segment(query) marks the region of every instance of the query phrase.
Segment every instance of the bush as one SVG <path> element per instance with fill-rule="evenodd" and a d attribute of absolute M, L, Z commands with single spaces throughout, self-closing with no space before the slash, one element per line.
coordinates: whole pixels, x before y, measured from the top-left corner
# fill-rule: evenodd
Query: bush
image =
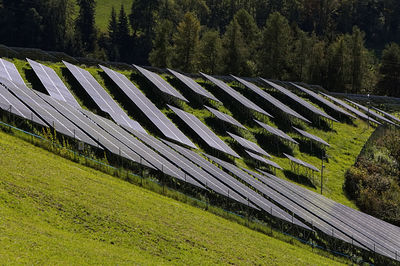
<path fill-rule="evenodd" d="M 367 144 L 369 146 L 365 148 L 358 158 L 357 163 L 346 172 L 344 187 L 351 199 L 355 200 L 357 205 L 362 211 L 396 225 L 400 225 L 400 191 L 399 180 L 400 142 L 400 133 L 396 130 L 386 129 L 382 135 L 381 131 L 378 136 L 371 136 L 372 141 Z"/>

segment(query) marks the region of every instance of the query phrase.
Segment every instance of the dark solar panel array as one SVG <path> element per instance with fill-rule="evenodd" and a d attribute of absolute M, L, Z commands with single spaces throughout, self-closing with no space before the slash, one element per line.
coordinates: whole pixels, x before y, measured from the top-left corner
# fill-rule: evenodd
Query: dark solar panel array
<path fill-rule="evenodd" d="M 314 92 L 305 88 L 294 83 L 290 83 L 298 89 L 312 97 L 333 110 L 348 117 L 356 119 L 356 117 L 337 106 L 331 102 L 326 100 L 326 99 Z"/>
<path fill-rule="evenodd" d="M 209 176 L 205 174 L 202 170 L 173 150 L 167 145 L 161 141 L 149 135 L 136 131 L 134 135 L 149 147 L 156 151 L 162 156 L 184 172 L 183 181 L 187 182 L 203 189 L 206 189 L 206 187 L 216 189 L 221 189 L 221 187 L 218 187 L 216 183 L 212 182 Z"/>
<path fill-rule="evenodd" d="M 100 66 L 105 72 L 118 86 L 123 92 L 130 100 L 134 104 L 140 109 L 143 113 L 161 132 L 164 136 L 168 138 L 189 146 L 195 148 L 197 147 L 174 125 L 153 103 L 124 75 L 103 66 Z"/>
<path fill-rule="evenodd" d="M 29 108 L 35 112 L 47 125 L 53 127 L 57 132 L 84 142 L 93 146 L 97 146 L 97 143 L 93 141 L 90 137 L 67 119 L 48 104 L 34 92 L 34 91 L 23 85 L 16 84 L 11 81 L 7 81 L 3 80 L 3 82 L 11 93 L 12 93 L 22 102 Z"/>
<path fill-rule="evenodd" d="M 283 168 L 281 167 L 276 163 L 261 156 L 252 152 L 248 151 L 245 152 L 253 159 L 256 160 L 265 164 L 281 170 L 283 170 Z"/>
<path fill-rule="evenodd" d="M 136 147 L 132 148 L 127 142 L 123 142 L 119 139 L 115 137 L 95 123 L 84 114 L 82 109 L 77 109 L 69 105 L 62 101 L 58 101 L 44 95 L 39 94 L 40 97 L 42 97 L 51 105 L 68 119 L 75 124 L 95 140 L 104 148 L 114 154 L 121 156 L 134 162 L 139 163 L 147 167 L 155 169 L 155 167 L 147 161 L 140 156 L 135 149 Z"/>
<path fill-rule="evenodd" d="M 293 127 L 299 134 L 315 142 L 328 146 L 330 146 L 329 143 L 328 143 L 322 139 L 317 136 L 311 134 L 307 132 L 302 130 L 295 127 Z"/>
<path fill-rule="evenodd" d="M 365 120 L 367 120 L 369 119 L 370 121 L 379 125 L 380 123 L 372 118 L 370 117 L 369 117 L 355 108 L 351 106 L 345 102 L 341 100 L 324 93 L 320 92 L 323 95 L 332 101 L 350 111 L 355 114 L 359 117 Z"/>
<path fill-rule="evenodd" d="M 381 115 L 371 111 L 371 109 L 362 105 L 347 99 L 345 100 L 354 105 L 361 110 L 365 112 L 371 116 L 372 116 L 379 120 L 387 123 L 392 125 L 396 125 L 393 122 L 387 119 Z"/>
<path fill-rule="evenodd" d="M 278 100 L 266 92 L 264 91 L 256 85 L 243 79 L 237 77 L 232 75 L 232 77 L 236 79 L 237 81 L 253 91 L 265 100 L 283 112 L 294 117 L 302 120 L 308 123 L 312 123 L 311 122 L 293 110 L 289 107 L 282 103 Z"/>
<path fill-rule="evenodd" d="M 164 93 L 179 99 L 183 101 L 188 102 L 188 100 L 174 88 L 160 76 L 158 74 L 154 73 L 136 65 L 132 65 L 157 88 Z"/>
<path fill-rule="evenodd" d="M 250 189 L 252 198 L 249 197 L 249 200 L 254 200 L 254 204 L 258 206 L 265 211 L 269 213 L 273 209 L 276 217 L 286 221 L 290 222 L 307 229 L 311 229 L 296 218 L 286 212 L 253 190 L 245 186 L 248 189 Z M 209 155 L 206 155 L 208 158 L 218 164 L 226 170 L 234 175 L 238 178 L 250 185 L 259 191 L 259 186 L 253 182 L 254 178 L 253 178 L 238 168 L 236 166 Z"/>
<path fill-rule="evenodd" d="M 21 84 L 25 85 L 25 83 L 23 79 L 17 69 L 14 64 L 6 60 L 0 58 L 0 77 L 12 81 L 17 84 Z"/>
<path fill-rule="evenodd" d="M 369 215 L 355 210 L 347 206 L 338 203 L 319 194 L 306 189 L 267 173 L 261 171 L 265 176 L 257 174 L 253 175 L 264 183 L 278 191 L 287 198 L 298 204 L 308 211 L 314 213 L 317 218 L 328 222 L 336 229 L 335 232 L 342 232 L 354 240 L 350 242 L 350 239 L 344 241 L 358 245 L 370 250 L 392 258 L 396 258 L 396 252 L 400 246 L 399 237 L 400 239 L 400 232 L 399 228 Z"/>
<path fill-rule="evenodd" d="M 314 166 L 301 160 L 284 153 L 284 154 L 288 159 L 296 164 L 297 164 L 306 168 L 310 169 L 314 171 L 319 172 L 320 170 Z"/>
<path fill-rule="evenodd" d="M 238 92 L 232 88 L 222 81 L 203 73 L 201 73 L 202 75 L 221 89 L 231 97 L 235 99 L 237 101 L 242 105 L 249 109 L 257 112 L 267 116 L 272 117 L 272 115 L 271 115 L 255 104 Z"/>
<path fill-rule="evenodd" d="M 283 94 L 284 94 L 301 105 L 306 108 L 310 111 L 317 115 L 328 119 L 336 122 L 338 121 L 321 110 L 304 100 L 296 95 L 290 91 L 279 85 L 262 78 L 260 78 L 263 82 L 277 90 Z"/>
<path fill-rule="evenodd" d="M 253 208 L 258 209 L 258 208 L 248 202 L 245 197 L 244 197 L 233 190 L 228 186 L 213 175 L 204 168 L 202 166 L 209 163 L 209 162 L 194 152 L 167 141 L 163 140 L 165 144 L 169 145 L 170 148 L 174 149 L 175 156 L 179 157 L 181 161 L 182 161 L 186 164 L 188 164 L 197 172 L 197 176 L 201 175 L 204 180 L 208 180 L 212 184 L 207 183 L 207 188 L 211 188 L 215 192 L 224 196 L 235 200 L 243 204 Z M 192 160 L 189 154 L 196 154 L 195 157 L 199 160 Z M 197 164 L 200 162 L 201 165 Z"/>
<path fill-rule="evenodd" d="M 382 114 L 386 117 L 398 123 L 400 123 L 400 119 L 393 115 L 377 108 L 373 107 L 371 108 L 378 112 Z"/>
<path fill-rule="evenodd" d="M 42 126 L 48 127 L 47 126 L 43 120 L 38 117 L 34 112 L 27 107 L 17 98 L 5 87 L 6 85 L 2 86 L 2 78 L 0 78 L 0 108 L 5 111 L 9 112 L 20 117 L 31 121 Z"/>
<path fill-rule="evenodd" d="M 176 71 L 169 69 L 168 70 L 169 72 L 182 82 L 195 93 L 209 99 L 213 100 L 217 102 L 220 102 L 216 97 L 206 90 L 195 81 L 191 78 L 184 75 Z"/>
<path fill-rule="evenodd" d="M 185 124 L 186 124 L 203 140 L 211 147 L 215 149 L 238 158 L 241 157 L 234 151 L 223 141 L 204 124 L 195 116 L 179 109 L 171 106 L 168 107 L 175 112 Z"/>
<path fill-rule="evenodd" d="M 114 121 L 120 125 L 124 125 L 136 130 L 146 133 L 144 129 L 138 122 L 131 119 L 128 116 L 125 112 L 111 97 L 89 72 L 81 68 L 71 64 L 63 61 L 66 66 L 75 78 L 80 84 L 86 92 L 96 104 L 102 111 L 107 113 L 111 116 Z"/>
<path fill-rule="evenodd" d="M 79 104 L 69 90 L 62 81 L 59 77 L 54 70 L 48 67 L 29 59 L 27 60 L 35 73 L 49 94 L 49 95 L 58 100 L 64 101 L 73 106 L 77 108 L 81 108 Z"/>
<path fill-rule="evenodd" d="M 296 141 L 288 135 L 286 134 L 282 131 L 278 129 L 261 122 L 256 120 L 253 120 L 268 132 L 281 138 L 290 142 L 295 143 L 293 144 L 298 144 L 298 142 Z"/>
<path fill-rule="evenodd" d="M 184 180 L 184 173 L 161 156 L 157 153 L 148 147 L 136 138 L 120 127 L 111 121 L 107 119 L 103 118 L 88 111 L 82 110 L 82 112 L 95 122 L 99 126 L 110 134 L 116 139 L 123 143 L 142 158 L 141 161 L 145 160 L 155 167 L 157 169 L 166 174 L 174 177 L 181 180 Z"/>
<path fill-rule="evenodd" d="M 288 220 L 286 214 L 282 218 L 282 213 L 276 206 L 272 205 L 264 199 L 253 190 L 246 186 L 236 179 L 202 157 L 198 154 L 194 152 L 184 148 L 172 143 L 167 143 L 172 147 L 188 159 L 216 178 L 221 182 L 230 188 L 229 192 L 226 196 L 231 197 L 233 192 L 239 193 L 242 199 L 247 199 L 255 205 L 261 207 L 270 214 L 272 209 L 272 215 L 278 217 L 282 219 Z M 246 205 L 249 203 L 241 201 Z"/>
<path fill-rule="evenodd" d="M 207 106 L 204 107 L 211 112 L 215 117 L 225 122 L 236 126 L 240 128 L 246 129 L 243 125 L 231 116 L 230 116 L 227 114 L 221 112 L 217 110 Z"/>
<path fill-rule="evenodd" d="M 245 147 L 244 148 L 259 154 L 267 156 L 267 157 L 271 158 L 271 156 L 265 151 L 255 143 L 253 142 L 236 135 L 229 132 L 226 133 L 241 145 L 241 146 Z"/>

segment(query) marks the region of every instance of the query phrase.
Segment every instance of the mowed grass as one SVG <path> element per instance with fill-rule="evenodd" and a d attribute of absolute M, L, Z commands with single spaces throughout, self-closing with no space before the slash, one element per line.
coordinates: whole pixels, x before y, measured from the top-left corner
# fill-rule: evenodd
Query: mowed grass
<path fill-rule="evenodd" d="M 2 264 L 168 264 L 226 264 L 303 265 L 334 265 L 336 262 L 312 253 L 310 249 L 289 244 L 254 231 L 194 207 L 182 203 L 133 185 L 113 177 L 64 159 L 13 136 L 0 131 L 0 246 L 0 260 Z"/>

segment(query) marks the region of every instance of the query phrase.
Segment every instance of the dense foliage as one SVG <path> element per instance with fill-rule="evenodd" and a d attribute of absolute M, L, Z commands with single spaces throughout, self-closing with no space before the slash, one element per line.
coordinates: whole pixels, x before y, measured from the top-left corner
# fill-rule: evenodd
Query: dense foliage
<path fill-rule="evenodd" d="M 358 93 L 363 92 L 372 92 L 384 95 L 400 96 L 399 70 L 400 49 L 396 43 L 400 43 L 400 2 L 393 0 L 321 0 L 282 0 L 247 0 L 133 0 L 130 7 L 116 7 L 110 11 L 109 26 L 104 32 L 95 27 L 94 15 L 96 0 L 0 0 L 0 38 L 3 44 L 10 46 L 37 47 L 47 50 L 65 51 L 76 56 L 90 56 L 105 60 L 144 64 L 162 67 L 173 67 L 188 72 L 203 71 L 215 74 L 234 74 L 246 76 L 262 75 L 267 78 L 302 81 L 321 85 L 330 90 Z"/>
<path fill-rule="evenodd" d="M 350 168 L 346 174 L 345 189 L 349 196 L 354 199 L 361 210 L 376 217 L 397 225 L 400 225 L 400 154 L 400 133 L 396 130 L 388 130 L 378 129 L 378 130 L 367 145 L 354 166 Z"/>

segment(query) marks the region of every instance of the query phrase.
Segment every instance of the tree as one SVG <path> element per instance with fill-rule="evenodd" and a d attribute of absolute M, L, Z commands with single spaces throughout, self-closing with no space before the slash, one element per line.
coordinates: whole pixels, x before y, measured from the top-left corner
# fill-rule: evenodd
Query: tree
<path fill-rule="evenodd" d="M 174 47 L 174 59 L 173 66 L 186 72 L 193 72 L 197 69 L 199 36 L 200 28 L 200 23 L 194 14 L 190 12 L 185 14 L 183 20 L 179 24 L 177 28 L 177 32 L 173 35 Z"/>
<path fill-rule="evenodd" d="M 204 33 L 200 41 L 199 54 L 200 54 L 199 59 L 199 64 L 200 70 L 206 73 L 213 74 L 219 74 L 222 70 L 222 42 L 218 31 L 214 30 L 209 30 Z"/>
<path fill-rule="evenodd" d="M 77 0 L 79 8 L 79 13 L 76 22 L 76 27 L 77 41 L 81 41 L 84 52 L 93 52 L 95 49 L 97 37 L 97 34 L 95 26 L 95 0 Z"/>
<path fill-rule="evenodd" d="M 117 37 L 118 27 L 118 22 L 116 14 L 114 7 L 112 7 L 111 13 L 108 25 L 108 38 L 109 42 L 107 46 L 108 54 L 108 58 L 109 56 L 110 60 L 117 61 L 119 60 L 119 56 L 118 41 Z"/>
<path fill-rule="evenodd" d="M 243 68 L 242 74 L 244 75 L 251 76 L 255 74 L 256 70 L 256 56 L 253 56 L 256 54 L 261 42 L 260 40 L 261 34 L 259 29 L 253 17 L 244 9 L 240 9 L 235 15 L 234 19 L 235 18 L 240 26 L 240 30 L 242 34 L 245 47 L 248 52 L 246 60 L 244 63 Z"/>
<path fill-rule="evenodd" d="M 362 33 L 358 27 L 354 26 L 352 36 L 350 37 L 351 45 L 351 75 L 352 93 L 358 93 L 361 88 L 364 74 L 365 70 L 365 66 L 366 62 L 365 57 L 366 50 L 364 46 L 364 33 Z"/>
<path fill-rule="evenodd" d="M 241 31 L 240 26 L 237 20 L 234 18 L 228 26 L 226 31 L 223 37 L 224 59 L 224 69 L 226 73 L 238 75 L 243 75 L 245 71 L 244 70 L 247 60 L 249 56 L 249 51 L 245 45 L 244 39 Z"/>
<path fill-rule="evenodd" d="M 120 57 L 123 61 L 128 62 L 130 58 L 129 53 L 130 45 L 131 37 L 130 39 L 129 29 L 128 18 L 125 12 L 124 7 L 125 6 L 121 5 L 117 26 L 116 37 L 117 44 Z"/>
<path fill-rule="evenodd" d="M 132 49 L 134 53 L 132 55 L 135 63 L 140 64 L 147 64 L 149 54 L 152 48 L 152 42 L 154 35 L 154 26 L 156 22 L 157 15 L 156 12 L 159 4 L 159 0 L 132 0 L 131 13 L 129 16 L 130 25 L 132 29 L 133 43 Z"/>
<path fill-rule="evenodd" d="M 390 96 L 399 97 L 400 95 L 400 47 L 397 43 L 392 43 L 387 45 L 383 52 L 382 59 L 382 63 L 380 69 L 381 78 L 378 83 L 378 92 L 382 94 Z"/>
<path fill-rule="evenodd" d="M 263 30 L 263 37 L 258 64 L 260 71 L 265 77 L 277 79 L 284 79 L 287 75 L 287 70 L 290 56 L 292 39 L 292 34 L 291 29 L 286 18 L 284 18 L 280 13 L 276 12 L 270 15 Z"/>
<path fill-rule="evenodd" d="M 153 67 L 154 66 L 164 68 L 169 67 L 171 62 L 172 52 L 172 48 L 171 41 L 173 33 L 173 25 L 171 21 L 167 20 L 163 20 L 157 24 L 155 31 L 155 38 L 153 41 L 153 46 L 152 50 L 149 55 L 149 61 Z"/>

